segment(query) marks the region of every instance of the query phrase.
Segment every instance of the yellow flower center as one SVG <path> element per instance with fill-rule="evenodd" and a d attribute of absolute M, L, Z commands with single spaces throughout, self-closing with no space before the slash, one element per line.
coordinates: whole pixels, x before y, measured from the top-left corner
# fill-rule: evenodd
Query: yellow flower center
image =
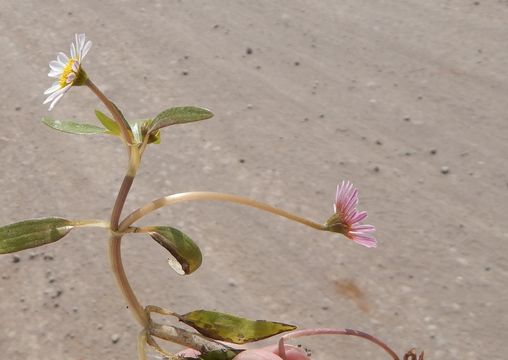
<path fill-rule="evenodd" d="M 73 64 L 78 60 L 73 59 L 70 59 L 68 63 L 65 67 L 60 77 L 59 82 L 61 88 L 62 88 L 69 84 L 67 84 L 67 79 L 70 74 L 74 73 L 73 68 L 72 70 Z M 78 66 L 78 73 L 76 73 L 76 77 L 77 79 L 78 75 L 80 69 Z"/>

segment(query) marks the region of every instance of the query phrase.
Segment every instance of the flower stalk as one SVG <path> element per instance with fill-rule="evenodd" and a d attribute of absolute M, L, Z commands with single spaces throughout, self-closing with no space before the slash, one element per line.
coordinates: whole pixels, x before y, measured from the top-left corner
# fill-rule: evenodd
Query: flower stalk
<path fill-rule="evenodd" d="M 219 201 L 235 203 L 259 209 L 288 219 L 310 227 L 317 230 L 327 230 L 325 225 L 320 224 L 286 211 L 258 201 L 248 198 L 240 196 L 214 192 L 187 192 L 183 193 L 175 194 L 154 200 L 140 208 L 137 209 L 127 216 L 120 224 L 119 230 L 123 231 L 135 222 L 153 211 L 165 206 L 171 205 L 176 203 L 190 201 Z"/>
<path fill-rule="evenodd" d="M 354 336 L 362 338 L 367 340 L 379 346 L 380 347 L 391 356 L 393 360 L 400 360 L 397 354 L 387 345 L 382 341 L 371 335 L 364 332 L 358 330 L 348 329 L 324 328 L 319 328 L 313 329 L 296 330 L 285 335 L 283 335 L 279 341 L 279 356 L 284 360 L 286 360 L 285 345 L 285 341 L 294 338 L 317 335 L 341 335 Z"/>

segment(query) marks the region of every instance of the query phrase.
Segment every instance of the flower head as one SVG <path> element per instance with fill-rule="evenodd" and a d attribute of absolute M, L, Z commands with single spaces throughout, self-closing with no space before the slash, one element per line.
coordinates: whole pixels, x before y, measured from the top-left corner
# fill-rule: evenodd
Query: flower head
<path fill-rule="evenodd" d="M 358 201 L 358 190 L 354 188 L 352 183 L 348 181 L 343 181 L 337 188 L 334 206 L 334 214 L 328 220 L 325 225 L 327 230 L 340 233 L 357 243 L 367 247 L 377 247 L 377 242 L 372 234 L 375 230 L 375 226 L 360 224 L 360 222 L 367 218 L 367 212 L 363 211 L 359 212 L 356 208 Z"/>
<path fill-rule="evenodd" d="M 81 63 L 85 56 L 86 56 L 92 45 L 92 41 L 86 41 L 85 34 L 75 34 L 75 42 L 71 43 L 70 50 L 70 58 L 65 53 L 61 52 L 57 55 L 57 58 L 49 63 L 50 71 L 47 76 L 57 79 L 50 88 L 47 89 L 44 93 L 45 95 L 49 95 L 43 103 L 43 105 L 50 102 L 49 111 L 53 108 L 68 90 L 73 86 L 77 86 L 82 85 L 87 78 L 85 71 L 81 68 Z"/>

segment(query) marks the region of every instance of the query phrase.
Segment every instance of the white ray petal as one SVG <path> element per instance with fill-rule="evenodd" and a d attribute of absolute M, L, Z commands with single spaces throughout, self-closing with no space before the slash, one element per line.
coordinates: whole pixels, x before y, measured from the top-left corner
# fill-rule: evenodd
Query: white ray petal
<path fill-rule="evenodd" d="M 59 61 L 54 60 L 49 63 L 49 67 L 53 70 L 61 70 L 61 72 L 64 68 L 64 64 L 63 66 Z"/>
<path fill-rule="evenodd" d="M 51 70 L 48 74 L 49 77 L 58 78 L 62 75 L 62 71 L 56 70 Z"/>
<path fill-rule="evenodd" d="M 69 59 L 67 55 L 65 53 L 61 52 L 57 55 L 57 60 L 61 63 L 65 65 L 68 63 Z"/>
<path fill-rule="evenodd" d="M 84 33 L 80 34 L 78 36 L 79 43 L 78 50 L 81 53 L 85 44 L 85 42 L 86 38 Z"/>
<path fill-rule="evenodd" d="M 64 95 L 66 93 L 63 93 L 61 94 L 55 98 L 51 104 L 50 105 L 48 111 L 51 111 L 53 108 L 59 101 Z"/>
<path fill-rule="evenodd" d="M 60 89 L 60 85 L 59 82 L 55 82 L 51 87 L 44 91 L 44 95 L 47 95 L 56 91 Z"/>
<path fill-rule="evenodd" d="M 81 57 L 80 61 L 81 60 L 86 56 L 90 49 L 92 45 L 92 42 L 91 41 L 87 41 L 83 49 Z"/>
<path fill-rule="evenodd" d="M 75 44 L 73 43 L 71 43 L 70 52 L 71 58 L 77 59 L 76 58 L 76 54 L 77 56 Z"/>

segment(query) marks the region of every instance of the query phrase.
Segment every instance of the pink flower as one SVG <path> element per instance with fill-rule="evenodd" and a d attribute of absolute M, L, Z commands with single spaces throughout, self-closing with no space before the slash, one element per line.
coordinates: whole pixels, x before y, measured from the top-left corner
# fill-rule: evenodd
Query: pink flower
<path fill-rule="evenodd" d="M 363 211 L 359 212 L 356 208 L 358 201 L 358 190 L 354 188 L 352 183 L 348 181 L 343 181 L 337 188 L 336 196 L 334 206 L 334 213 L 325 224 L 326 230 L 343 234 L 350 239 L 359 244 L 370 248 L 378 246 L 375 238 L 372 234 L 375 230 L 375 226 L 361 224 L 359 223 L 367 218 L 367 212 Z"/>

